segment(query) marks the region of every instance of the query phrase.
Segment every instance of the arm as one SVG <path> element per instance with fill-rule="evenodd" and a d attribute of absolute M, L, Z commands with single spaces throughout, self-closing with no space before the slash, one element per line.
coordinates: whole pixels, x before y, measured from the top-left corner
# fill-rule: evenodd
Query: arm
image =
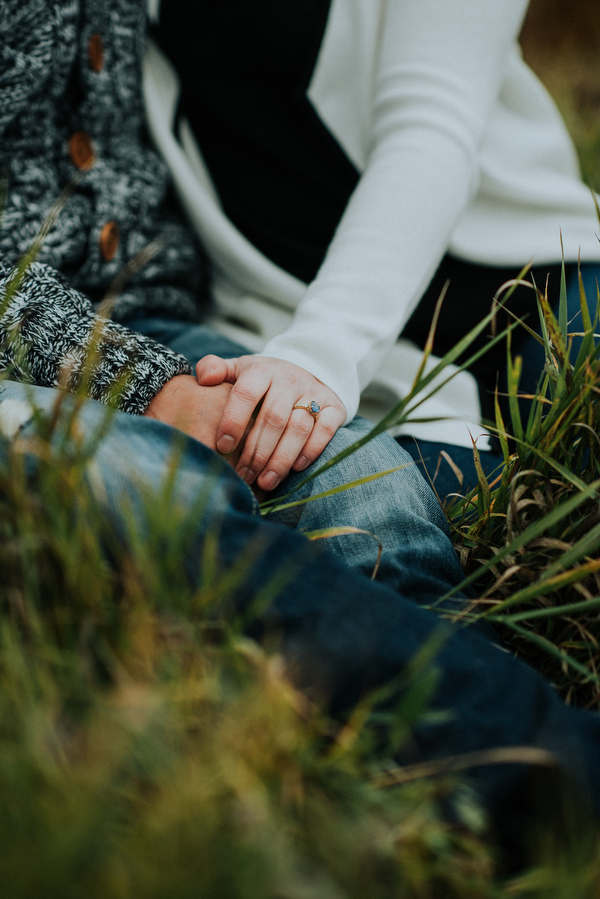
<path fill-rule="evenodd" d="M 11 270 L 0 263 L 0 300 L 2 311 L 0 322 L 1 367 L 10 371 L 11 377 L 43 386 L 63 388 L 73 392 L 83 387 L 88 396 L 126 412 L 141 414 L 164 385 L 177 375 L 191 372 L 189 363 L 181 356 L 145 337 L 95 315 L 89 302 L 82 294 L 66 286 L 58 274 L 46 265 L 32 264 L 18 290 L 7 298 L 6 289 L 11 279 Z"/>
<path fill-rule="evenodd" d="M 45 386 L 77 390 L 85 378 L 86 394 L 124 411 L 145 415 L 177 428 L 215 450 L 217 428 L 231 390 L 231 386 L 202 387 L 189 373 L 191 369 L 187 360 L 149 339 L 93 315 L 86 299 L 77 292 L 66 287 L 52 270 L 45 266 L 33 265 L 20 290 L 7 305 L 0 320 L 0 341 L 3 348 L 2 361 L 14 378 Z M 6 273 L 0 279 L 0 300 L 6 297 L 5 287 L 10 278 Z M 240 452 L 232 454 L 230 461 L 234 465 Z"/>
<path fill-rule="evenodd" d="M 326 384 L 350 418 L 355 414 L 361 391 L 374 376 L 430 280 L 446 250 L 455 225 L 477 190 L 479 145 L 500 90 L 506 64 L 526 9 L 526 0 L 461 0 L 452 4 L 439 0 L 388 0 L 375 84 L 372 149 L 364 172 L 345 213 L 318 276 L 308 288 L 289 329 L 266 345 L 263 354 L 281 361 L 269 364 L 273 376 L 265 388 L 264 359 L 239 360 L 226 366 L 228 378 L 237 380 L 225 417 L 230 434 L 239 434 L 251 409 L 265 396 L 256 427 L 269 432 L 268 413 L 297 402 L 284 374 L 292 374 L 294 366 L 313 377 L 312 386 Z M 274 417 L 273 432 L 284 434 L 291 418 Z M 202 363 L 198 376 L 206 383 L 212 361 Z M 264 466 L 271 468 L 281 463 L 276 450 Z M 260 445 L 258 430 L 251 433 L 247 445 Z"/>
<path fill-rule="evenodd" d="M 72 391 L 83 389 L 87 395 L 128 412 L 143 413 L 156 393 L 175 376 L 191 371 L 186 359 L 114 323 L 95 316 L 90 302 L 83 294 L 68 287 L 56 269 L 85 265 L 93 214 L 84 214 L 90 193 L 84 189 L 81 197 L 72 197 L 59 214 L 61 227 L 46 234 L 39 254 L 52 264 L 31 264 L 20 284 L 13 284 L 13 263 L 30 247 L 70 171 L 75 174 L 76 167 L 61 169 L 60 154 L 67 151 L 55 121 L 57 105 L 66 109 L 70 98 L 56 92 L 65 90 L 69 70 L 58 65 L 66 48 L 76 49 L 77 11 L 62 4 L 49 4 L 44 0 L 11 0 L 0 5 L 0 176 L 11 172 L 0 223 L 0 368 L 7 369 L 13 378 Z M 106 271 L 105 288 L 116 272 Z M 159 178 L 152 186 L 158 194 L 162 183 Z M 112 184 L 110 169 L 106 175 L 106 184 Z M 127 64 L 133 67 L 136 59 L 127 57 Z"/>
<path fill-rule="evenodd" d="M 286 359 L 308 369 L 338 393 L 352 418 L 358 405 L 360 392 L 372 379 L 422 295 L 448 247 L 452 231 L 477 190 L 479 175 L 479 148 L 502 85 L 505 69 L 526 9 L 526 0 L 455 0 L 388 0 L 375 86 L 372 149 L 362 176 L 350 201 L 317 279 L 309 286 L 290 328 L 265 346 L 264 354 Z"/>

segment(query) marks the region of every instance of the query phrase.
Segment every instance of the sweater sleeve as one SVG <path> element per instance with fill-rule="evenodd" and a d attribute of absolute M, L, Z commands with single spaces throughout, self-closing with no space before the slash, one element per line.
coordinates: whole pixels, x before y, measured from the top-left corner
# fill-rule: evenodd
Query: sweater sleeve
<path fill-rule="evenodd" d="M 33 263 L 16 291 L 12 285 L 12 271 L 0 262 L 0 345 L 2 349 L 0 365 L 14 379 L 49 387 L 59 387 L 73 392 L 83 387 L 88 396 L 106 404 L 133 414 L 143 414 L 151 400 L 172 376 L 191 373 L 191 367 L 185 358 L 147 338 L 94 314 L 91 304 L 82 294 L 68 287 L 53 269 L 43 264 Z"/>
<path fill-rule="evenodd" d="M 527 0 L 389 0 L 382 35 L 375 86 L 372 150 L 362 176 L 344 214 L 321 269 L 299 305 L 290 328 L 267 344 L 262 354 L 292 361 L 310 371 L 339 395 L 351 419 L 358 406 L 360 391 L 371 381 L 426 288 L 448 246 L 453 229 L 478 187 L 478 152 L 491 110 L 499 95 L 507 62 L 524 17 Z"/>
<path fill-rule="evenodd" d="M 96 316 L 91 303 L 85 295 L 69 287 L 55 267 L 37 262 L 30 265 L 20 284 L 14 288 L 12 263 L 34 239 L 61 186 L 60 178 L 55 180 L 52 103 L 59 104 L 56 91 L 64 89 L 70 63 L 68 53 L 76 44 L 78 5 L 38 0 L 11 0 L 0 5 L 0 175 L 12 167 L 18 174 L 18 187 L 10 189 L 2 215 L 4 254 L 0 260 L 0 366 L 11 378 L 43 386 L 63 388 L 73 392 L 82 389 L 90 397 L 129 413 L 142 414 L 163 385 L 175 375 L 192 372 L 186 358 L 120 325 Z M 73 253 L 78 251 L 77 229 L 84 235 L 86 223 L 73 214 L 67 243 L 71 242 Z M 73 262 L 61 245 L 62 262 Z"/>

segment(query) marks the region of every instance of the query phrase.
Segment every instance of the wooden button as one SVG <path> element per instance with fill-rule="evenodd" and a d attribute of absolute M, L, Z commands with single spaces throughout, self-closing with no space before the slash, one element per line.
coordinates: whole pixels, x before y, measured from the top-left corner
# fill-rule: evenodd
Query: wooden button
<path fill-rule="evenodd" d="M 113 221 L 108 221 L 102 228 L 99 240 L 100 251 L 103 259 L 108 263 L 113 260 L 117 252 L 120 241 L 120 230 L 118 224 Z"/>
<path fill-rule="evenodd" d="M 92 141 L 89 135 L 84 132 L 76 132 L 69 138 L 69 151 L 70 157 L 73 163 L 78 169 L 83 170 L 89 169 L 94 165 L 95 157 Z"/>
<path fill-rule="evenodd" d="M 88 57 L 90 68 L 95 72 L 100 72 L 104 65 L 104 46 L 102 38 L 98 32 L 92 34 L 88 42 Z"/>

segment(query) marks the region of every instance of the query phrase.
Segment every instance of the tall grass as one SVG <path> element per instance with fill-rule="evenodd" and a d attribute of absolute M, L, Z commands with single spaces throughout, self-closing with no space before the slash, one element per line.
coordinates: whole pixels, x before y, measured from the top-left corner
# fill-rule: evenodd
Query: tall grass
<path fill-rule="evenodd" d="M 519 403 L 519 360 L 508 353 L 510 426 L 503 421 L 497 401 L 495 429 L 503 448 L 504 466 L 496 477 L 488 479 L 478 465 L 479 484 L 467 497 L 451 503 L 448 512 L 464 569 L 479 595 L 469 617 L 486 617 L 497 625 L 506 644 L 540 670 L 555 684 L 567 702 L 590 708 L 600 709 L 600 406 L 598 402 L 600 378 L 600 348 L 597 344 L 599 294 L 590 304 L 580 279 L 580 316 L 576 329 L 568 322 L 564 270 L 557 318 L 546 294 L 538 290 L 542 338 L 546 362 L 541 384 L 532 402 L 527 420 L 523 420 Z M 592 319 L 589 307 L 596 310 Z"/>
<path fill-rule="evenodd" d="M 19 897 L 208 897 L 212 899 L 372 899 L 442 897 L 461 899 L 507 896 L 592 897 L 600 886 L 600 875 L 583 847 L 539 841 L 537 863 L 517 877 L 503 879 L 482 812 L 456 775 L 431 778 L 438 770 L 391 772 L 376 751 L 367 701 L 344 726 L 328 719 L 286 681 L 282 659 L 245 637 L 235 622 L 216 616 L 229 586 L 208 546 L 195 588 L 181 575 L 190 541 L 206 510 L 203 501 L 185 513 L 173 499 L 177 451 L 165 483 L 146 493 L 141 518 L 124 514 L 118 533 L 106 512 L 94 462 L 111 414 L 92 431 L 81 429 L 78 405 L 59 397 L 56 406 L 11 440 L 1 442 L 0 487 L 0 879 L 3 896 Z M 420 693 L 402 702 L 406 731 L 425 713 Z"/>

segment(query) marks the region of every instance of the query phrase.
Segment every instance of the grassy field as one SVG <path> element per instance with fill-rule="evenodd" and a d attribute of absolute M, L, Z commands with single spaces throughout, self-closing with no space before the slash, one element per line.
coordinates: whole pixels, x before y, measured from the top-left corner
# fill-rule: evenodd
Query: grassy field
<path fill-rule="evenodd" d="M 458 776 L 416 779 L 383 790 L 368 719 L 359 715 L 343 730 L 320 714 L 286 683 L 280 662 L 230 626 L 214 626 L 215 590 L 212 566 L 194 592 L 176 575 L 194 522 L 180 516 L 167 487 L 148 501 L 149 529 L 142 539 L 133 526 L 117 541 L 85 476 L 95 447 L 81 441 L 76 418 L 70 419 L 60 451 L 49 449 L 60 418 L 40 419 L 37 435 L 16 441 L 0 460 L 0 897 L 8 899 L 96 899 L 474 899 L 593 899 L 600 896 L 600 860 L 595 832 L 566 826 L 559 840 L 550 828 L 531 837 L 531 855 L 524 869 L 512 871 L 502 862 L 483 813 Z M 593 320 L 585 323 L 588 357 L 570 358 L 566 322 L 546 309 L 547 378 L 535 413 L 525 423 L 512 402 L 514 443 L 502 442 L 507 462 L 502 477 L 489 483 L 482 475 L 477 490 L 448 510 L 462 562 L 484 598 L 471 614 L 492 616 L 510 647 L 548 675 L 569 703 L 599 708 L 600 513 L 598 503 L 600 405 L 597 401 L 600 361 L 592 348 Z M 527 57 L 555 95 L 575 135 L 587 181 L 600 188 L 600 31 L 595 0 L 536 0 L 522 36 Z M 418 697 L 404 708 L 407 727 L 423 713 Z M 518 391 L 518 363 L 510 377 L 513 401 Z M 410 416 L 414 396 L 394 416 Z"/>

